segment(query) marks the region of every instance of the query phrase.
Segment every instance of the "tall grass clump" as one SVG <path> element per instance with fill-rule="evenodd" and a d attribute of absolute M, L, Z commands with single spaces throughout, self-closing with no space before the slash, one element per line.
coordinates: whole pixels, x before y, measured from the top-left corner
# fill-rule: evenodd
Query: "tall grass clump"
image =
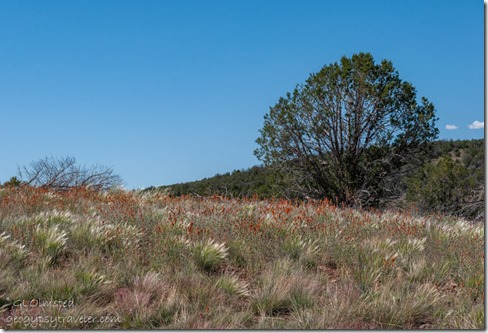
<path fill-rule="evenodd" d="M 179 293 L 177 287 L 164 280 L 158 273 L 153 272 L 149 272 L 145 274 L 135 277 L 127 287 L 118 289 L 115 294 L 116 305 L 115 312 L 121 316 L 121 328 L 159 328 L 167 326 L 174 321 L 176 315 L 183 303 Z"/>
<path fill-rule="evenodd" d="M 1 232 L 0 235 L 0 267 L 6 267 L 12 264 L 17 265 L 22 263 L 27 257 L 29 253 L 25 246 L 21 244 L 15 240 L 11 240 L 11 236 L 5 232 Z"/>
<path fill-rule="evenodd" d="M 283 251 L 287 256 L 293 260 L 298 261 L 308 268 L 315 268 L 317 265 L 317 258 L 319 251 L 318 241 L 307 240 L 303 240 L 302 236 L 297 236 L 293 237 L 289 237 L 283 245 Z"/>
<path fill-rule="evenodd" d="M 261 316 L 280 316 L 287 315 L 297 310 L 309 307 L 313 305 L 316 297 L 320 292 L 321 288 L 318 282 L 301 271 L 297 269 L 297 265 L 287 259 L 277 261 L 272 266 L 267 268 L 263 273 L 260 280 L 260 286 L 255 294 L 252 306 L 255 312 Z"/>
<path fill-rule="evenodd" d="M 56 225 L 50 226 L 46 226 L 38 225 L 33 233 L 34 243 L 38 248 L 42 255 L 49 259 L 49 264 L 55 264 L 65 248 L 68 239 L 67 232 L 62 230 Z"/>
<path fill-rule="evenodd" d="M 193 245 L 192 251 L 195 262 L 198 266 L 205 271 L 210 272 L 216 271 L 224 262 L 228 254 L 228 249 L 225 245 L 225 243 L 220 243 L 210 239 L 205 242 L 199 242 Z"/>
<path fill-rule="evenodd" d="M 70 234 L 74 246 L 78 249 L 84 250 L 94 248 L 106 253 L 114 253 L 123 250 L 137 250 L 140 245 L 142 234 L 139 228 L 126 222 L 122 222 L 117 224 L 111 223 L 104 223 L 98 218 L 92 218 L 81 219 L 76 223 L 72 224 L 70 230 Z"/>
<path fill-rule="evenodd" d="M 361 315 L 366 321 L 370 321 L 384 329 L 413 328 L 417 327 L 422 328 L 431 328 L 434 321 L 435 310 L 436 306 L 441 300 L 442 296 L 434 285 L 428 283 L 417 286 L 411 286 L 399 284 L 394 281 L 390 281 L 371 292 L 364 298 L 364 303 L 359 311 L 362 311 Z"/>
<path fill-rule="evenodd" d="M 234 275 L 223 275 L 217 280 L 216 285 L 218 288 L 222 290 L 228 294 L 232 296 L 240 296 L 244 297 L 251 296 L 248 288 L 249 284 L 241 281 Z"/>
<path fill-rule="evenodd" d="M 88 251 L 91 249 L 100 249 L 104 247 L 104 245 L 111 241 L 116 235 L 109 235 L 106 231 L 107 226 L 103 224 L 97 219 L 90 218 L 90 219 L 81 220 L 71 226 L 70 231 L 70 238 L 73 246 L 78 250 Z"/>

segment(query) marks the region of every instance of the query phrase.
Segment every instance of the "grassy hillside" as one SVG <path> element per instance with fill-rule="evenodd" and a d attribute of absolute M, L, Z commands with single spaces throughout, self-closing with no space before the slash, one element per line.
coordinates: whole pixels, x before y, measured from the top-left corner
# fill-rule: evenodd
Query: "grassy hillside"
<path fill-rule="evenodd" d="M 247 329 L 293 328 L 298 329 L 396 329 L 415 328 L 438 329 L 484 329 L 484 229 L 482 224 L 472 225 L 460 219 L 441 217 L 416 217 L 408 214 L 367 212 L 338 208 L 323 201 L 294 204 L 285 200 L 265 200 L 231 199 L 219 196 L 200 198 L 183 196 L 171 197 L 155 192 L 142 194 L 122 191 L 103 193 L 80 189 L 58 193 L 26 187 L 0 189 L 0 328 L 64 328 L 144 329 L 157 328 L 180 329 L 210 328 Z"/>

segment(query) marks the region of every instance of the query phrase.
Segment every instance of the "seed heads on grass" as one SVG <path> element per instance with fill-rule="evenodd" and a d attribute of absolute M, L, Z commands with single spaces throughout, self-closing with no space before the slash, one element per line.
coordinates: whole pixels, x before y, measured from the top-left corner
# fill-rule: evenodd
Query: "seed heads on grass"
<path fill-rule="evenodd" d="M 224 262 L 228 254 L 228 250 L 224 243 L 219 243 L 211 239 L 204 243 L 200 242 L 195 244 L 193 248 L 193 257 L 197 265 L 202 269 L 208 272 L 216 271 L 220 265 Z"/>
<path fill-rule="evenodd" d="M 315 295 L 320 293 L 321 286 L 318 282 L 311 278 L 303 275 L 303 273 L 297 274 L 297 265 L 292 263 L 288 260 L 280 260 L 263 272 L 261 283 L 254 298 L 252 305 L 253 310 L 261 316 L 280 316 L 289 314 L 296 310 L 308 308 L 314 303 Z"/>
<path fill-rule="evenodd" d="M 104 247 L 102 246 L 111 240 L 110 236 L 111 237 L 115 237 L 113 234 L 107 237 L 106 230 L 106 225 L 102 224 L 100 220 L 96 218 L 90 218 L 92 219 L 81 220 L 74 223 L 70 229 L 70 237 L 73 243 L 73 245 L 79 248 L 91 249 Z"/>
<path fill-rule="evenodd" d="M 62 252 L 65 248 L 67 240 L 67 233 L 64 231 L 59 229 L 57 225 L 52 226 L 50 227 L 38 225 L 34 232 L 34 236 L 35 242 L 39 248 L 41 253 L 50 259 L 50 263 L 54 264 Z"/>
<path fill-rule="evenodd" d="M 134 279 L 133 284 L 133 288 L 138 291 L 150 294 L 152 299 L 156 298 L 159 295 L 165 295 L 170 288 L 170 287 L 161 277 L 158 273 L 153 272 L 149 272 L 143 276 L 139 276 Z"/>
<path fill-rule="evenodd" d="M 250 295 L 248 288 L 249 284 L 241 281 L 234 275 L 225 275 L 217 279 L 216 286 L 230 295 L 241 296 L 246 297 Z"/>
<path fill-rule="evenodd" d="M 443 298 L 433 285 L 428 283 L 418 286 L 414 291 L 397 284 L 393 280 L 386 284 L 380 286 L 375 290 L 368 294 L 364 299 L 363 308 L 358 310 L 364 318 L 378 324 L 382 328 L 391 329 L 400 328 L 417 327 L 431 323 L 434 313 L 435 305 Z"/>
<path fill-rule="evenodd" d="M 4 232 L 0 233 L 0 258 L 3 263 L 7 264 L 12 262 L 19 263 L 27 257 L 29 253 L 26 249 L 24 245 L 21 244 L 17 241 L 10 240 L 10 235 Z"/>
<path fill-rule="evenodd" d="M 129 283 L 130 288 L 121 288 L 115 292 L 115 296 L 117 303 L 116 311 L 124 317 L 124 322 L 123 327 L 134 328 L 161 328 L 173 321 L 176 314 L 184 302 L 184 298 L 180 295 L 176 286 L 170 284 L 157 273 L 153 272 L 149 272 L 144 275 L 135 277 L 131 283 Z"/>
<path fill-rule="evenodd" d="M 79 282 L 81 286 L 80 291 L 84 294 L 91 294 L 95 292 L 101 285 L 111 283 L 107 280 L 106 276 L 92 269 L 92 270 L 79 269 L 75 274 L 76 278 Z"/>
<path fill-rule="evenodd" d="M 35 218 L 37 224 L 44 224 L 48 226 L 57 225 L 65 227 L 69 225 L 74 222 L 75 216 L 71 212 L 67 211 L 59 211 L 55 209 L 51 211 L 43 212 L 39 213 Z"/>
<path fill-rule="evenodd" d="M 345 329 L 412 328 L 449 329 L 464 328 L 479 329 L 484 327 L 484 226 L 441 216 L 420 218 L 400 212 L 369 212 L 340 208 L 315 202 L 292 203 L 285 200 L 270 200 L 176 197 L 160 195 L 142 196 L 135 192 L 104 192 L 68 191 L 49 196 L 42 190 L 24 187 L 14 190 L 0 188 L 0 308 L 18 299 L 74 299 L 76 306 L 65 313 L 80 315 L 120 315 L 121 322 L 87 325 L 63 324 L 58 328 L 151 329 L 227 328 L 234 329 L 278 328 Z M 5 323 L 6 312 L 0 314 L 0 326 Z"/>
<path fill-rule="evenodd" d="M 309 269 L 314 269 L 317 265 L 317 256 L 319 252 L 318 240 L 313 241 L 309 239 L 310 240 L 305 240 L 300 236 L 295 237 L 291 237 L 284 243 L 283 248 L 284 253 L 291 259 L 299 262 L 305 267 Z"/>
<path fill-rule="evenodd" d="M 82 248 L 90 248 L 94 247 L 104 250 L 104 251 L 118 249 L 135 249 L 139 247 L 142 234 L 139 228 L 126 222 L 116 224 L 108 223 L 103 223 L 98 218 L 94 218 L 87 221 L 80 221 L 74 224 L 69 231 L 75 245 Z"/>
<path fill-rule="evenodd" d="M 131 248 L 136 248 L 140 245 L 140 241 L 142 234 L 140 230 L 135 226 L 125 222 L 116 225 L 114 224 L 108 224 L 104 225 L 101 229 L 102 233 L 102 237 L 107 245 L 111 248 L 118 248 L 122 249 Z"/>
<path fill-rule="evenodd" d="M 407 276 L 410 280 L 411 281 L 420 281 L 425 279 L 428 275 L 428 271 L 426 271 L 426 261 L 424 257 L 420 257 L 410 261 L 407 268 Z"/>

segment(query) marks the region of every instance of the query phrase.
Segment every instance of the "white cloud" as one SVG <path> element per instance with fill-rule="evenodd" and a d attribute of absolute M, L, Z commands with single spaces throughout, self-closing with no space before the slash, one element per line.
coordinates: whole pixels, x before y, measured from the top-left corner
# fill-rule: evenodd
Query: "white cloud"
<path fill-rule="evenodd" d="M 471 129 L 483 129 L 484 127 L 484 122 L 482 122 L 475 120 L 477 121 L 475 121 L 467 127 L 469 127 Z"/>
<path fill-rule="evenodd" d="M 453 130 L 458 129 L 458 126 L 454 125 L 446 124 L 445 129 L 448 130 Z"/>

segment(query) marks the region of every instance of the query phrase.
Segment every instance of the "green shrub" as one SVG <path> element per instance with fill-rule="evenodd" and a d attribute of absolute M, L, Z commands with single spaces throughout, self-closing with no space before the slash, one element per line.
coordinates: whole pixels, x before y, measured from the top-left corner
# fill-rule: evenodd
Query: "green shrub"
<path fill-rule="evenodd" d="M 455 215 L 465 215 L 471 203 L 476 191 L 475 172 L 469 170 L 459 162 L 448 157 L 442 157 L 434 164 L 426 164 L 412 177 L 407 182 L 407 201 L 416 204 L 421 211 L 429 213 L 436 212 L 445 213 Z M 470 215 L 476 215 L 471 212 Z"/>
<path fill-rule="evenodd" d="M 14 176 L 15 177 L 11 177 L 9 181 L 4 182 L 3 185 L 5 187 L 19 187 L 22 183 L 18 178 Z"/>

